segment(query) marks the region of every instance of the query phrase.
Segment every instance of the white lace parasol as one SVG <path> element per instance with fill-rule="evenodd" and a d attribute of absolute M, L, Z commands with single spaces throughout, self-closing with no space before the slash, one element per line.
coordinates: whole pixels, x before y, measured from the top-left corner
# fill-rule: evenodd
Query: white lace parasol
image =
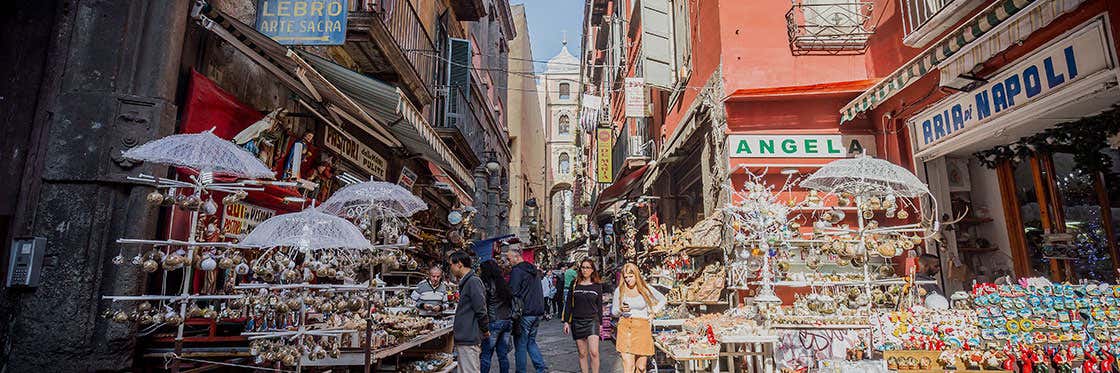
<path fill-rule="evenodd" d="M 929 194 L 928 187 L 912 173 L 904 168 L 884 160 L 862 155 L 857 157 L 837 160 L 827 164 L 801 182 L 799 186 L 831 193 L 841 193 L 845 192 L 857 195 L 878 195 L 882 196 L 893 195 L 899 197 L 916 197 Z"/>
<path fill-rule="evenodd" d="M 309 208 L 300 212 L 278 215 L 261 222 L 241 241 L 241 245 L 266 248 L 275 247 L 292 247 L 310 250 L 333 249 L 353 249 L 368 248 L 372 246 L 370 242 L 355 225 L 342 218 L 321 212 L 314 208 Z"/>
<path fill-rule="evenodd" d="M 400 218 L 408 217 L 419 211 L 427 209 L 426 203 L 406 189 L 396 184 L 378 181 L 370 181 L 347 186 L 337 191 L 326 201 L 319 206 L 322 211 L 346 217 L 367 217 L 371 219 Z"/>
<path fill-rule="evenodd" d="M 122 155 L 128 159 L 191 168 L 201 172 L 219 172 L 245 178 L 274 178 L 274 172 L 266 166 L 254 155 L 230 142 L 215 135 L 209 130 L 200 133 L 172 135 L 143 144 L 125 151 Z"/>

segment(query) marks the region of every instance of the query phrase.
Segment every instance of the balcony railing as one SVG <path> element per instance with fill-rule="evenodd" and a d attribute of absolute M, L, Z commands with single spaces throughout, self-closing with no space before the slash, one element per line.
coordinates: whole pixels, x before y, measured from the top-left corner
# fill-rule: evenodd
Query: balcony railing
<path fill-rule="evenodd" d="M 474 108 L 470 105 L 469 100 L 462 87 L 450 87 L 446 96 L 437 95 L 435 103 L 437 112 L 445 115 L 435 115 L 433 126 L 439 129 L 457 129 L 474 154 L 482 154 L 485 149 L 486 132 L 473 113 Z"/>
<path fill-rule="evenodd" d="M 383 24 L 392 36 L 404 55 L 411 64 L 414 71 L 423 82 L 425 87 L 434 87 L 434 71 L 438 57 L 439 49 L 435 47 L 434 41 L 425 28 L 422 19 L 409 0 L 378 0 L 374 6 Z"/>
<path fill-rule="evenodd" d="M 830 54 L 861 53 L 866 50 L 868 40 L 874 31 L 874 24 L 871 16 L 874 8 L 872 0 L 797 0 L 786 16 L 791 51 L 795 54 Z"/>
<path fill-rule="evenodd" d="M 902 0 L 904 17 L 903 18 L 904 29 L 905 35 L 909 35 L 920 28 L 934 18 L 940 12 L 948 7 L 955 2 L 961 2 L 964 0 Z"/>
<path fill-rule="evenodd" d="M 651 145 L 649 141 L 648 130 L 648 124 L 646 118 L 635 118 L 629 119 L 624 123 L 612 149 L 612 169 L 616 176 L 624 170 L 638 165 L 637 163 L 645 162 L 651 157 Z"/>

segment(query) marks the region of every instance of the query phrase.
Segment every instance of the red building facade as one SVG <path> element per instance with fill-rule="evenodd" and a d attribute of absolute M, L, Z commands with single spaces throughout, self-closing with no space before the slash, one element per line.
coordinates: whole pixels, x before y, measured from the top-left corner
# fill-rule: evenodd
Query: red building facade
<path fill-rule="evenodd" d="M 779 183 L 791 174 L 807 175 L 826 162 L 861 152 L 910 168 L 932 187 L 933 198 L 922 203 L 937 203 L 943 221 L 955 221 L 925 250 L 941 258 L 946 291 L 967 288 L 973 279 L 989 281 L 1001 276 L 1045 276 L 1058 280 L 1115 280 L 1117 261 L 1113 205 L 1120 208 L 1120 187 L 1109 181 L 1120 171 L 1112 160 L 1120 158 L 1105 139 L 1115 134 L 1116 74 L 1117 0 L 921 0 L 775 1 L 737 2 L 712 0 L 592 0 L 587 4 L 582 74 L 591 95 L 603 97 L 602 113 L 581 119 L 587 128 L 610 128 L 614 134 L 610 183 L 600 183 L 590 222 L 606 223 L 623 210 L 635 213 L 639 233 L 658 223 L 682 229 L 698 225 L 728 203 L 752 172 Z M 626 77 L 643 79 L 646 115 L 627 115 Z M 597 158 L 592 141 L 588 146 L 588 160 Z"/>
<path fill-rule="evenodd" d="M 1099 280 L 1114 283 L 1117 269 L 1115 207 L 1120 205 L 1115 178 L 1117 154 L 1107 139 L 1115 134 L 1115 106 L 1118 102 L 1116 58 L 1117 17 L 1120 1 L 1035 1 L 954 1 L 933 13 L 921 14 L 917 1 L 890 2 L 890 15 L 880 24 L 868 47 L 869 69 L 880 81 L 841 109 L 842 118 L 859 124 L 869 120 L 877 130 L 897 134 L 888 146 L 900 148 L 901 163 L 910 166 L 929 184 L 940 210 L 960 222 L 950 227 L 937 247 L 945 270 L 945 286 L 951 289 L 968 288 L 973 280 L 988 281 L 1001 276 L 1023 277 L 1040 276 L 1059 281 Z"/>

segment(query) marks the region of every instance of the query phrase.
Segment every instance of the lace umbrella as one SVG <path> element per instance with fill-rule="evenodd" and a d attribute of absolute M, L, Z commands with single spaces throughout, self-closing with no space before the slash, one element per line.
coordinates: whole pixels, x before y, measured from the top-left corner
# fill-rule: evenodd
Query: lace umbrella
<path fill-rule="evenodd" d="M 261 222 L 241 241 L 241 245 L 266 248 L 277 247 L 292 247 L 309 250 L 334 249 L 353 249 L 368 248 L 372 246 L 370 242 L 355 225 L 342 218 L 321 212 L 314 208 L 309 208 L 300 212 L 278 215 Z"/>
<path fill-rule="evenodd" d="M 799 186 L 831 193 L 841 193 L 845 192 L 857 195 L 894 195 L 900 197 L 916 197 L 929 194 L 928 187 L 923 183 L 912 173 L 904 168 L 884 160 L 863 155 L 857 157 L 837 160 L 827 164 L 801 182 Z"/>
<path fill-rule="evenodd" d="M 426 203 L 406 189 L 396 184 L 378 181 L 370 181 L 347 186 L 337 191 L 327 200 L 318 207 L 323 211 L 334 214 L 353 218 L 362 217 L 377 220 L 388 218 L 401 218 L 408 217 L 419 211 L 427 209 Z"/>
<path fill-rule="evenodd" d="M 128 159 L 190 168 L 202 172 L 219 172 L 245 178 L 274 178 L 274 172 L 266 166 L 254 155 L 230 142 L 215 135 L 209 130 L 200 133 L 172 135 L 143 144 L 125 151 L 122 155 Z"/>

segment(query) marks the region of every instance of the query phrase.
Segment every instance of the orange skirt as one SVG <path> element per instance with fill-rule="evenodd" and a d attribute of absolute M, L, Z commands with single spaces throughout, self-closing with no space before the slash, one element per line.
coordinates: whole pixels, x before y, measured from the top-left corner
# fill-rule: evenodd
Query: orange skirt
<path fill-rule="evenodd" d="M 654 355 L 654 349 L 651 325 L 649 320 L 638 318 L 621 318 L 617 326 L 617 335 L 615 343 L 617 351 L 621 353 L 627 353 L 640 356 L 650 356 Z"/>

